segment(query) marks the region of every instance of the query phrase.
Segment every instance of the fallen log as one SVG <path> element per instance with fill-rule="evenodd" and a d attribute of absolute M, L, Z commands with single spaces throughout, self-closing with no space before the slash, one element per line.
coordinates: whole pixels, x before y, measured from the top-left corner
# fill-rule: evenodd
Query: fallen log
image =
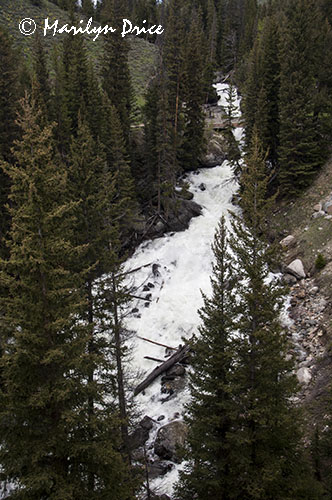
<path fill-rule="evenodd" d="M 134 392 L 134 396 L 138 395 L 141 392 L 145 389 L 160 375 L 166 371 L 170 368 L 175 364 L 185 358 L 189 351 L 190 351 L 190 347 L 188 345 L 184 345 L 177 350 L 174 354 L 159 366 L 154 369 L 136 388 Z"/>
<path fill-rule="evenodd" d="M 148 356 L 144 356 L 144 359 L 146 359 L 158 362 L 158 363 L 162 363 L 165 361 L 157 358 L 156 358 Z"/>
<path fill-rule="evenodd" d="M 139 336 L 136 337 L 138 338 L 145 341 L 171 350 L 178 351 L 178 348 L 171 347 L 167 345 L 151 340 L 150 339 Z"/>

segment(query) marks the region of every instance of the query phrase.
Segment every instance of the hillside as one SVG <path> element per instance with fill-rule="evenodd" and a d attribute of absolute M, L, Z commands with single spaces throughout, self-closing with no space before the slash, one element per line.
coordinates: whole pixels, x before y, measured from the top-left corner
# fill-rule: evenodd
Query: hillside
<path fill-rule="evenodd" d="M 281 202 L 273 215 L 271 223 L 271 236 L 280 240 L 291 235 L 295 238 L 286 246 L 283 258 L 283 265 L 286 266 L 296 259 L 301 259 L 307 278 L 296 283 L 296 280 L 290 282 L 290 316 L 293 322 L 292 329 L 296 336 L 298 363 L 303 379 L 304 385 L 301 396 L 309 412 L 314 414 L 319 422 L 325 413 L 326 397 L 331 380 L 332 310 L 331 306 L 332 296 L 332 219 L 331 212 L 332 186 L 330 181 L 332 174 L 332 158 L 323 167 L 310 187 L 297 198 Z M 321 262 L 319 267 L 318 255 Z"/>
<path fill-rule="evenodd" d="M 59 27 L 69 22 L 69 17 L 68 13 L 59 8 L 54 4 L 47 0 L 43 0 L 41 7 L 34 6 L 29 0 L 2 0 L 0 12 L 0 26 L 6 29 L 12 38 L 14 46 L 22 52 L 28 62 L 33 48 L 34 35 L 28 36 L 22 35 L 19 30 L 19 23 L 24 18 L 34 19 L 41 35 L 46 52 L 50 53 L 55 45 L 61 42 L 65 36 L 57 33 L 54 37 L 50 34 L 44 38 L 42 28 L 44 25 L 44 19 L 49 18 L 50 22 L 59 21 Z M 129 57 L 129 61 L 134 93 L 139 106 L 144 102 L 143 97 L 148 83 L 154 72 L 157 51 L 153 45 L 140 38 L 133 37 L 129 37 L 131 50 Z M 93 41 L 91 36 L 85 35 L 86 44 L 88 51 L 88 55 L 92 59 L 97 70 L 100 70 L 100 58 L 103 48 L 103 36 L 98 37 L 96 41 Z"/>

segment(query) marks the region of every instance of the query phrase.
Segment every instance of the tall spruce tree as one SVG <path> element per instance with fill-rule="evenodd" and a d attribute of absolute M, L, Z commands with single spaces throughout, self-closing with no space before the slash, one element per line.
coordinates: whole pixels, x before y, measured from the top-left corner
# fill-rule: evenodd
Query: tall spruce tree
<path fill-rule="evenodd" d="M 233 335 L 235 328 L 235 291 L 236 279 L 233 269 L 232 260 L 228 252 L 228 242 L 225 219 L 223 217 L 215 235 L 213 248 L 215 259 L 211 281 L 212 287 L 212 298 L 204 297 L 204 306 L 200 312 L 203 323 L 199 330 L 200 335 L 193 340 L 193 364 L 194 370 L 190 378 L 191 401 L 187 418 L 189 429 L 187 457 L 188 462 L 183 473 L 180 474 L 181 481 L 177 489 L 177 498 L 185 500 L 215 498 L 226 499 L 230 498 L 236 473 L 234 463 L 236 459 L 233 455 L 232 438 L 236 432 L 237 409 L 234 405 L 233 394 L 235 387 L 234 372 L 236 356 Z"/>
<path fill-rule="evenodd" d="M 5 390 L 1 392 L 0 458 L 5 478 L 16 483 L 12 498 L 31 500 L 38 498 L 78 500 L 99 499 L 108 497 L 126 500 L 131 499 L 130 475 L 120 453 L 119 424 L 112 394 L 112 358 L 109 353 L 109 344 L 103 335 L 98 337 L 98 349 L 92 354 L 89 350 L 91 339 L 91 327 L 81 322 L 81 311 L 86 308 L 84 294 L 80 285 L 86 274 L 84 255 L 89 248 L 72 244 L 77 204 L 68 200 L 66 170 L 54 155 L 51 126 L 40 126 L 39 111 L 26 97 L 18 123 L 22 131 L 22 139 L 15 144 L 15 165 L 2 164 L 12 182 L 10 198 L 12 223 L 8 244 L 10 253 L 9 262 L 1 261 L 1 280 L 9 289 L 7 297 L 1 299 L 1 306 L 4 313 L 2 320 L 6 333 L 5 353 L 1 362 Z M 88 380 L 92 369 L 101 373 L 101 377 L 91 385 Z M 92 418 L 90 401 L 92 395 L 95 404 Z"/>
<path fill-rule="evenodd" d="M 132 100 L 132 92 L 130 75 L 128 61 L 129 43 L 127 38 L 121 36 L 122 21 L 127 10 L 124 0 L 105 0 L 103 4 L 102 17 L 104 22 L 109 22 L 117 31 L 106 37 L 104 48 L 102 78 L 103 76 L 103 88 L 107 95 L 112 105 L 116 108 L 122 129 L 122 133 L 127 147 L 129 146 L 130 130 L 130 120 Z"/>
<path fill-rule="evenodd" d="M 191 426 L 187 456 L 189 461 L 178 488 L 178 497 L 185 500 L 197 497 L 201 500 L 213 497 L 223 499 L 238 499 L 282 500 L 320 498 L 320 493 L 303 458 L 298 411 L 292 401 L 297 386 L 293 373 L 293 361 L 286 358 L 289 347 L 286 333 L 282 331 L 279 320 L 283 291 L 277 282 L 268 280 L 268 266 L 274 251 L 262 240 L 267 211 L 272 202 L 265 199 L 268 178 L 266 174 L 266 158 L 263 154 L 256 134 L 251 151 L 246 160 L 246 168 L 242 177 L 244 188 L 242 199 L 244 220 L 237 215 L 232 223 L 233 235 L 229 238 L 232 255 L 233 269 L 226 251 L 224 222 L 218 232 L 215 246 L 216 264 L 214 270 L 213 292 L 212 299 L 204 301 L 202 337 L 197 340 L 197 353 L 194 357 L 193 368 L 198 370 L 192 376 L 193 385 L 192 400 L 189 404 L 189 421 Z"/>
<path fill-rule="evenodd" d="M 286 12 L 287 17 L 282 30 L 280 59 L 281 63 L 280 90 L 280 117 L 279 148 L 278 152 L 280 168 L 279 179 L 282 193 L 286 196 L 299 193 L 303 188 L 307 187 L 323 162 L 326 155 L 324 150 L 321 132 L 321 116 L 315 113 L 315 103 L 317 92 L 317 81 L 315 77 L 315 45 L 314 40 L 317 34 L 315 30 L 318 13 L 317 3 L 310 0 L 293 1 L 289 2 Z"/>
<path fill-rule="evenodd" d="M 19 91 L 17 83 L 18 77 L 18 66 L 16 54 L 14 52 L 8 35 L 0 27 L 0 158 L 7 161 L 11 160 L 11 148 L 14 140 L 17 136 L 17 128 L 15 122 L 18 94 Z M 10 186 L 10 181 L 6 173 L 1 170 L 0 173 L 0 257 L 6 255 L 6 248 L 4 243 L 4 239 L 7 235 L 9 224 L 9 215 L 5 207 L 8 201 L 8 197 Z"/>
<path fill-rule="evenodd" d="M 193 13 L 190 29 L 185 42 L 184 53 L 183 98 L 185 102 L 185 106 L 183 111 L 184 119 L 183 136 L 180 155 L 180 162 L 182 167 L 186 170 L 191 170 L 196 167 L 204 151 L 204 134 L 205 118 L 203 109 L 203 105 L 205 97 L 205 83 L 204 79 L 206 67 L 206 41 L 203 34 L 201 17 L 195 12 Z"/>

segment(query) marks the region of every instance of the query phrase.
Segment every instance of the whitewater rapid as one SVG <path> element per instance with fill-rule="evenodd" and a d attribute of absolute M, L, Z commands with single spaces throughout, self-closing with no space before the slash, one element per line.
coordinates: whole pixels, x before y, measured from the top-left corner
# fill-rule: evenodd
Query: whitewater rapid
<path fill-rule="evenodd" d="M 140 268 L 137 272 L 130 274 L 130 284 L 134 289 L 137 296 L 150 299 L 147 301 L 136 299 L 130 304 L 131 312 L 127 315 L 125 325 L 127 329 L 133 332 L 131 371 L 138 374 L 135 381 L 136 385 L 158 365 L 155 361 L 147 360 L 144 356 L 150 356 L 161 360 L 165 359 L 165 348 L 142 340 L 142 337 L 176 348 L 198 331 L 200 320 L 198 311 L 203 305 L 202 293 L 209 295 L 211 291 L 210 278 L 212 269 L 213 255 L 211 246 L 218 223 L 223 215 L 229 221 L 229 210 L 235 210 L 231 200 L 239 187 L 230 164 L 225 160 L 222 165 L 212 168 L 205 168 L 190 174 L 186 180 L 194 196 L 193 200 L 202 207 L 202 214 L 192 219 L 187 230 L 180 232 L 166 234 L 160 238 L 143 243 L 126 263 L 125 269 L 129 271 L 133 269 Z M 167 400 L 161 389 L 160 376 L 146 390 L 135 398 L 142 417 L 146 415 L 153 419 L 155 424 L 147 444 L 149 457 L 154 460 L 153 443 L 159 428 L 176 419 L 182 419 L 190 395 L 187 387 Z M 171 471 L 151 482 L 152 489 L 160 494 L 165 493 L 171 496 L 181 465 L 174 465 Z M 215 86 L 219 96 L 218 106 L 226 106 L 227 84 L 219 84 Z M 234 131 L 235 138 L 241 142 L 243 129 L 239 128 Z M 152 264 L 158 264 L 158 275 L 153 274 Z M 237 95 L 236 105 L 238 109 L 236 116 L 239 116 L 240 101 Z"/>

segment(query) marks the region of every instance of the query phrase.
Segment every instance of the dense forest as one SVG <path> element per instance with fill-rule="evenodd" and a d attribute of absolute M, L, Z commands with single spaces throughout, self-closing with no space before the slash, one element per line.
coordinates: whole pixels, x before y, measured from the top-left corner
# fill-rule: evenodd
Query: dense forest
<path fill-rule="evenodd" d="M 288 341 L 279 318 L 287 290 L 280 282 L 266 279 L 280 258 L 280 249 L 269 232 L 270 213 L 287 199 L 295 200 L 310 186 L 329 157 L 332 133 L 332 8 L 330 0 L 99 0 L 96 4 L 90 0 L 24 0 L 20 17 L 25 17 L 24 4 L 48 11 L 54 3 L 71 25 L 92 17 L 95 23 L 119 28 L 93 50 L 85 35 L 63 34 L 46 46 L 41 30 L 29 38 L 29 51 L 23 50 L 4 23 L 0 27 L 0 482 L 11 485 L 7 497 L 16 500 L 99 500 L 164 499 L 150 491 L 145 459 L 133 455 L 131 435 L 139 417 L 129 380 L 127 333 L 122 312 L 134 293 L 127 284 L 124 263 L 142 241 L 185 228 L 194 213 L 185 175 L 202 167 L 210 138 L 205 118 L 219 99 L 213 86 L 217 76 L 229 84 L 222 133 L 226 158 L 238 178 L 241 213 L 235 212 L 229 226 L 223 217 L 215 235 L 211 298 L 204 295 L 200 330 L 190 341 L 192 371 L 190 377 L 191 400 L 186 410 L 188 437 L 182 452 L 186 462 L 175 487 L 174 500 L 259 500 L 332 499 L 331 448 L 331 427 L 307 420 L 296 400 L 298 388 Z M 162 35 L 139 35 L 155 54 L 143 96 L 139 96 L 131 77 L 129 54 L 134 39 L 120 36 L 124 17 L 138 26 L 162 25 Z M 245 137 L 242 151 L 234 136 L 235 89 L 239 91 Z M 326 405 L 328 419 L 332 419 L 332 408 L 330 400 Z"/>

